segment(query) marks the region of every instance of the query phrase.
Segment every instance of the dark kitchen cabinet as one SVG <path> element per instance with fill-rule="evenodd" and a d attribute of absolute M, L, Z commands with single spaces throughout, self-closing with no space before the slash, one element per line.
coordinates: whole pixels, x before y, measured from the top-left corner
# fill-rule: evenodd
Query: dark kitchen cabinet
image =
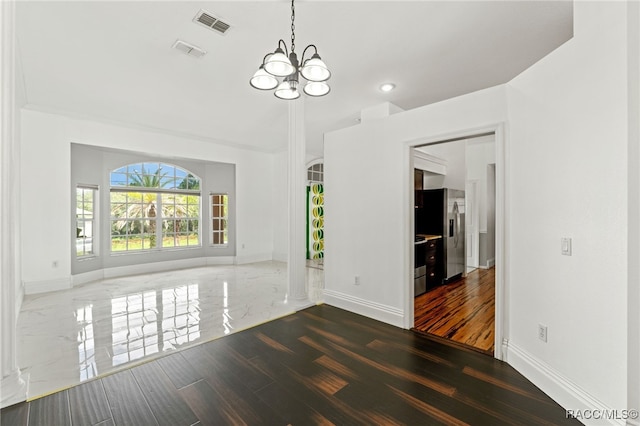
<path fill-rule="evenodd" d="M 431 235 L 417 234 L 415 246 L 415 276 L 414 274 L 415 284 L 414 295 L 417 296 L 443 283 L 442 253 L 443 247 L 441 235 Z"/>
<path fill-rule="evenodd" d="M 425 267 L 426 265 L 426 288 L 427 290 L 442 284 L 443 280 L 442 255 L 442 238 L 434 238 L 427 241 Z"/>

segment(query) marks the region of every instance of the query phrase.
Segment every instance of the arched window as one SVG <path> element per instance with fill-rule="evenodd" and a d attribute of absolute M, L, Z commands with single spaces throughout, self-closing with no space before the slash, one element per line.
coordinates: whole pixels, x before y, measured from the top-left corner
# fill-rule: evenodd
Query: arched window
<path fill-rule="evenodd" d="M 308 167 L 307 172 L 307 180 L 310 182 L 323 183 L 324 168 L 322 162 L 318 162 Z"/>
<path fill-rule="evenodd" d="M 179 247 L 200 246 L 200 220 L 201 202 L 200 179 L 189 171 L 174 165 L 154 162 L 143 162 L 124 166 L 110 172 L 111 252 L 122 252 L 169 249 Z"/>

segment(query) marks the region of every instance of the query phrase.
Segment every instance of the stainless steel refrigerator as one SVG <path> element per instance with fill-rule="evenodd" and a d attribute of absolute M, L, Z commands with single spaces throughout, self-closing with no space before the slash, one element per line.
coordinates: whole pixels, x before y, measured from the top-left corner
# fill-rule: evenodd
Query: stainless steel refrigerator
<path fill-rule="evenodd" d="M 416 195 L 417 202 L 415 219 L 416 234 L 438 235 L 442 236 L 443 245 L 441 262 L 442 278 L 444 283 L 454 281 L 461 277 L 465 270 L 465 231 L 464 227 L 465 221 L 465 191 L 443 188 L 417 191 L 421 193 Z"/>

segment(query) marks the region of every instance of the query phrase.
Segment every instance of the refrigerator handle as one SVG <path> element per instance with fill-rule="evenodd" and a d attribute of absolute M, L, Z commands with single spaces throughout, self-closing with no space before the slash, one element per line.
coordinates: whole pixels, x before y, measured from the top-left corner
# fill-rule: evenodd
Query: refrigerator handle
<path fill-rule="evenodd" d="M 460 226 L 460 215 L 458 203 L 454 201 L 453 210 L 453 216 L 454 218 L 450 220 L 450 236 L 454 237 L 454 247 L 458 247 L 459 240 Z"/>

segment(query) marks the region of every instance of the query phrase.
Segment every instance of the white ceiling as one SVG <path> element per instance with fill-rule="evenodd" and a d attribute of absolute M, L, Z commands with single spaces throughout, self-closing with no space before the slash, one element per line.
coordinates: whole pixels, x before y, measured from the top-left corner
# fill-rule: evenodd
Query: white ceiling
<path fill-rule="evenodd" d="M 283 149 L 287 142 L 287 102 L 249 86 L 248 81 L 266 53 L 274 50 L 280 37 L 290 43 L 290 1 L 248 1 L 219 2 L 151 1 L 110 2 L 80 1 L 22 1 L 17 4 L 18 51 L 23 71 L 28 106 L 89 118 L 165 130 L 272 151 Z M 296 2 L 296 50 L 300 56 L 305 45 L 313 42 L 332 72 L 330 95 L 320 98 L 305 98 L 308 152 L 322 154 L 322 132 L 357 124 L 360 110 L 387 101 L 409 109 L 507 82 L 572 36 L 572 2 L 562 1 L 443 1 L 301 1 Z M 201 8 L 224 19 L 233 26 L 224 37 L 191 21 Z M 178 37 L 209 52 L 198 60 L 170 48 Z M 398 86 L 392 93 L 381 93 L 377 87 L 388 80 Z"/>

